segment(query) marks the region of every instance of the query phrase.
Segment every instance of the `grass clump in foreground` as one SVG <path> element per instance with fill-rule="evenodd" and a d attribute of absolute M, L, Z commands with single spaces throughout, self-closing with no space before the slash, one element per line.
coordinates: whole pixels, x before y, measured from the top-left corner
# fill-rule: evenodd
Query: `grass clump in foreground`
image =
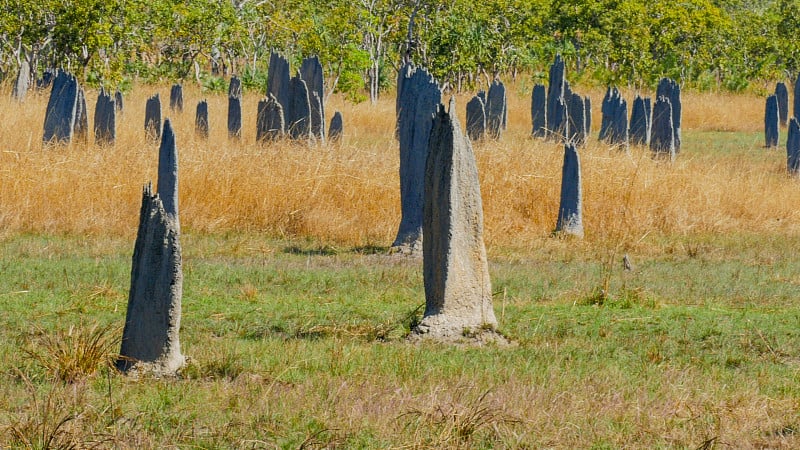
<path fill-rule="evenodd" d="M 32 342 L 26 353 L 58 380 L 67 383 L 74 383 L 93 375 L 99 370 L 104 368 L 109 369 L 117 357 L 115 352 L 119 349 L 121 329 L 112 325 L 100 326 L 95 324 L 88 327 L 70 327 L 68 331 L 58 330 L 47 332 L 41 329 L 37 331 L 37 336 Z"/>
<path fill-rule="evenodd" d="M 307 241 L 270 241 L 256 234 L 230 236 L 185 234 L 185 284 L 182 344 L 191 361 L 178 379 L 131 380 L 100 365 L 99 372 L 68 384 L 53 375 L 52 369 L 18 350 L 22 347 L 45 355 L 46 338 L 84 321 L 89 310 L 99 329 L 123 324 L 131 245 L 109 238 L 88 246 L 84 237 L 17 235 L 0 242 L 0 300 L 5 305 L 0 325 L 0 428 L 0 445 L 21 446 L 39 435 L 80 446 L 302 447 L 537 448 L 698 447 L 705 442 L 740 447 L 791 447 L 797 445 L 800 353 L 800 309 L 797 305 L 799 263 L 790 251 L 798 242 L 782 243 L 765 236 L 701 237 L 670 254 L 658 239 L 632 255 L 638 266 L 633 273 L 617 270 L 610 281 L 614 295 L 603 303 L 590 300 L 603 274 L 589 244 L 581 257 L 562 241 L 543 238 L 533 260 L 525 250 L 501 250 L 491 261 L 495 306 L 501 329 L 517 346 L 475 348 L 408 342 L 404 339 L 423 299 L 420 262 Z"/>

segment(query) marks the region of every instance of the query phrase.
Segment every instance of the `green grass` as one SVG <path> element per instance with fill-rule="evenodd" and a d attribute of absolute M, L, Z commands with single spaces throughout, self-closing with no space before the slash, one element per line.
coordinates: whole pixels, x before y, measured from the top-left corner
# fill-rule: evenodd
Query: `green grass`
<path fill-rule="evenodd" d="M 543 238 L 536 249 L 490 249 L 495 308 L 501 330 L 517 344 L 510 348 L 476 348 L 406 343 L 403 338 L 424 299 L 420 260 L 386 256 L 378 249 L 355 249 L 311 241 L 278 241 L 258 235 L 183 235 L 184 250 L 183 351 L 191 360 L 179 379 L 133 380 L 102 367 L 98 375 L 67 386 L 23 350 L 37 350 L 38 336 L 94 326 L 121 326 L 124 322 L 133 238 L 15 235 L 0 240 L 0 431 L 0 446 L 25 446 L 9 429 L 45 436 L 59 418 L 70 418 L 57 431 L 55 441 L 84 445 L 138 447 L 375 448 L 410 446 L 448 448 L 620 448 L 695 448 L 712 439 L 717 445 L 790 447 L 799 444 L 794 432 L 800 427 L 800 304 L 800 262 L 792 249 L 800 248 L 800 237 L 776 235 L 653 237 L 630 253 L 636 270 L 624 272 L 620 261 L 610 267 L 611 291 L 602 299 L 596 295 L 604 270 L 599 262 L 606 251 L 601 245 Z"/>

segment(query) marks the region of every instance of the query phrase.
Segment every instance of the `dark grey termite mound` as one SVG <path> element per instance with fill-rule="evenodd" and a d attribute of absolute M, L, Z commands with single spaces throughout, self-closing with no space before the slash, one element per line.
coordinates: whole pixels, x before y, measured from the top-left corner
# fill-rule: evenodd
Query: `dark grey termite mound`
<path fill-rule="evenodd" d="M 343 134 L 343 119 L 342 114 L 336 110 L 331 120 L 328 132 L 329 142 L 333 144 L 337 144 L 341 141 Z"/>
<path fill-rule="evenodd" d="M 458 341 L 473 333 L 491 333 L 497 323 L 492 306 L 491 285 L 483 236 L 483 212 L 477 167 L 469 139 L 463 134 L 455 114 L 455 102 L 451 98 L 449 114 L 441 104 L 432 125 L 425 179 L 423 270 L 426 302 L 423 319 L 413 331 L 414 335 L 446 341 Z"/>
<path fill-rule="evenodd" d="M 179 113 L 183 111 L 183 90 L 181 84 L 175 84 L 171 86 L 170 95 L 170 110 Z"/>
<path fill-rule="evenodd" d="M 408 74 L 414 70 L 414 65 L 410 61 L 406 61 L 401 67 L 398 72 L 398 76 L 396 84 L 396 114 L 395 135 L 395 139 L 399 140 L 400 116 L 401 106 L 401 102 L 403 98 L 403 86 Z"/>
<path fill-rule="evenodd" d="M 50 88 L 55 79 L 60 71 L 58 69 L 48 68 L 44 70 L 41 78 L 37 78 L 36 83 L 36 90 L 44 90 Z"/>
<path fill-rule="evenodd" d="M 12 97 L 19 102 L 23 102 L 29 89 L 31 76 L 30 71 L 30 67 L 27 61 L 23 61 L 20 65 L 12 92 Z"/>
<path fill-rule="evenodd" d="M 789 174 L 795 176 L 800 175 L 800 123 L 797 118 L 792 118 L 789 122 L 788 128 L 787 145 L 786 143 L 787 151 L 787 167 Z"/>
<path fill-rule="evenodd" d="M 403 64 L 398 72 L 398 76 L 396 84 L 396 120 L 400 121 L 399 118 L 401 107 L 401 101 L 403 97 L 403 85 L 409 73 L 414 70 L 414 65 L 409 61 Z M 399 126 L 399 122 L 396 126 L 396 131 Z M 397 135 L 394 136 L 397 138 Z"/>
<path fill-rule="evenodd" d="M 486 113 L 486 129 L 489 136 L 493 139 L 499 139 L 506 126 L 507 116 L 507 108 L 506 89 L 504 85 L 501 81 L 496 79 L 491 83 L 488 93 L 485 107 Z"/>
<path fill-rule="evenodd" d="M 602 117 L 599 135 L 600 140 L 614 146 L 627 147 L 628 143 L 628 126 L 627 103 L 619 91 L 616 87 L 609 87 L 603 100 L 601 108 Z"/>
<path fill-rule="evenodd" d="M 548 109 L 548 118 L 551 113 L 553 118 L 548 119 L 548 124 L 554 126 L 554 129 L 548 129 L 548 140 L 555 140 L 566 141 L 569 135 L 569 122 L 568 107 L 565 99 L 562 97 L 555 100 L 552 104 L 552 109 Z"/>
<path fill-rule="evenodd" d="M 207 139 L 209 136 L 209 127 L 208 108 L 208 104 L 205 99 L 197 103 L 195 118 L 195 132 L 197 136 L 203 139 Z"/>
<path fill-rule="evenodd" d="M 267 91 L 267 95 L 272 94 L 281 106 L 285 115 L 288 115 L 290 104 L 290 78 L 291 80 L 290 68 L 288 60 L 275 51 L 271 51 L 268 70 Z M 288 117 L 284 117 L 286 118 L 288 122 Z"/>
<path fill-rule="evenodd" d="M 662 159 L 674 160 L 676 154 L 676 150 L 674 136 L 674 129 L 672 121 L 672 107 L 669 99 L 662 96 L 657 98 L 653 108 L 650 147 L 654 157 Z"/>
<path fill-rule="evenodd" d="M 241 81 L 236 77 L 232 77 L 229 85 L 228 98 L 227 124 L 228 134 L 229 138 L 237 139 L 241 138 L 242 120 L 242 107 L 241 102 L 242 96 Z"/>
<path fill-rule="evenodd" d="M 94 133 L 96 145 L 114 145 L 116 133 L 116 103 L 114 98 L 103 90 L 102 88 L 96 101 L 94 117 Z"/>
<path fill-rule="evenodd" d="M 614 145 L 627 150 L 629 142 L 628 127 L 628 114 L 627 103 L 625 99 L 621 98 L 621 100 L 615 111 L 612 128 L 613 128 L 612 137 L 613 135 L 612 141 Z"/>
<path fill-rule="evenodd" d="M 536 84 L 533 89 L 531 100 L 532 133 L 533 137 L 545 137 L 547 133 L 546 111 L 547 105 L 547 92 L 545 86 L 541 84 Z"/>
<path fill-rule="evenodd" d="M 161 135 L 161 124 L 162 120 L 161 111 L 161 104 L 159 94 L 155 94 L 155 95 L 147 99 L 145 110 L 145 124 L 144 122 L 145 135 L 148 140 L 154 141 L 160 139 Z"/>
<path fill-rule="evenodd" d="M 317 56 L 313 56 L 303 60 L 301 65 L 300 74 L 308 89 L 310 105 L 310 131 L 313 137 L 321 142 L 325 141 L 325 118 L 324 101 L 325 97 L 323 68 Z"/>
<path fill-rule="evenodd" d="M 242 114 L 241 97 L 228 96 L 228 108 L 227 121 L 228 137 L 232 139 L 241 139 L 242 121 Z"/>
<path fill-rule="evenodd" d="M 237 97 L 241 98 L 243 94 L 242 86 L 241 81 L 237 76 L 232 76 L 230 82 L 229 81 L 228 97 Z"/>
<path fill-rule="evenodd" d="M 560 54 L 558 54 L 549 71 L 549 82 L 547 94 L 547 101 L 546 116 L 548 135 L 553 140 L 563 139 L 567 136 L 566 107 L 564 95 L 565 91 L 565 64 Z"/>
<path fill-rule="evenodd" d="M 590 97 L 587 95 L 584 99 L 584 104 L 585 102 L 584 109 L 585 113 L 586 131 L 587 135 L 591 133 L 592 127 L 592 106 Z"/>
<path fill-rule="evenodd" d="M 304 58 L 301 64 L 300 73 L 301 77 L 306 83 L 310 92 L 316 92 L 322 96 L 324 93 L 324 78 L 323 69 L 318 57 L 313 55 L 312 57 Z"/>
<path fill-rule="evenodd" d="M 183 275 L 179 224 L 177 206 L 177 153 L 174 136 L 168 120 L 166 120 L 160 150 L 158 191 L 154 196 L 149 185 L 144 188 L 139 224 L 132 262 L 131 285 L 119 359 L 117 363 L 118 370 L 128 373 L 147 372 L 162 376 L 174 375 L 185 364 L 185 358 L 181 353 L 179 340 Z"/>
<path fill-rule="evenodd" d="M 283 138 L 285 126 L 284 119 L 283 109 L 272 94 L 269 94 L 267 98 L 259 101 L 258 105 L 256 131 L 256 142 L 273 141 Z"/>
<path fill-rule="evenodd" d="M 122 113 L 124 109 L 123 101 L 123 95 L 120 90 L 116 90 L 115 95 L 115 104 L 118 112 Z"/>
<path fill-rule="evenodd" d="M 79 86 L 75 77 L 63 71 L 59 71 L 52 83 L 52 87 L 45 114 L 45 118 L 43 134 L 43 143 L 69 143 L 72 139 L 76 120 Z"/>
<path fill-rule="evenodd" d="M 775 91 L 774 93 L 777 98 L 778 102 L 780 122 L 781 126 L 787 126 L 789 118 L 788 113 L 789 113 L 788 96 L 788 89 L 785 83 L 779 81 L 776 85 Z"/>
<path fill-rule="evenodd" d="M 793 93 L 794 93 L 793 98 L 793 117 L 800 119 L 800 76 L 799 74 L 794 86 Z"/>
<path fill-rule="evenodd" d="M 582 221 L 582 191 L 581 180 L 580 159 L 575 145 L 571 143 L 566 143 L 564 151 L 564 159 L 562 169 L 562 179 L 559 212 L 555 232 L 579 237 L 583 237 L 584 233 Z"/>
<path fill-rule="evenodd" d="M 582 146 L 586 142 L 588 135 L 586 116 L 586 104 L 583 97 L 576 93 L 571 92 L 569 97 L 567 106 L 569 135 L 567 140 L 578 146 Z"/>
<path fill-rule="evenodd" d="M 88 142 L 89 127 L 88 118 L 88 111 L 86 101 L 85 93 L 82 87 L 79 85 L 76 105 L 75 120 L 73 135 L 75 140 L 84 143 Z"/>
<path fill-rule="evenodd" d="M 178 223 L 178 174 L 177 151 L 175 136 L 169 120 L 164 121 L 164 131 L 159 150 L 159 157 L 157 187 L 157 192 L 163 204 L 165 211 L 176 219 Z"/>
<path fill-rule="evenodd" d="M 779 107 L 777 95 L 771 95 L 766 99 L 765 110 L 765 146 L 768 148 L 778 147 L 779 135 Z"/>
<path fill-rule="evenodd" d="M 309 115 L 310 127 L 310 135 L 319 142 L 324 144 L 326 135 L 324 128 L 325 128 L 325 123 L 323 101 L 317 92 L 309 92 L 310 116 Z"/>
<path fill-rule="evenodd" d="M 467 134 L 472 142 L 476 142 L 482 139 L 486 132 L 486 124 L 487 122 L 485 106 L 481 98 L 476 95 L 466 104 L 466 126 Z"/>
<path fill-rule="evenodd" d="M 400 162 L 399 170 L 400 184 L 401 218 L 396 237 L 392 245 L 393 251 L 409 254 L 418 254 L 422 249 L 422 218 L 425 169 L 428 153 L 428 145 L 433 119 L 441 100 L 441 93 L 435 79 L 424 69 L 406 65 L 402 83 L 402 96 L 399 100 L 398 131 Z"/>
<path fill-rule="evenodd" d="M 630 141 L 633 145 L 644 146 L 648 145 L 650 138 L 650 125 L 651 121 L 650 114 L 650 99 L 637 95 L 634 99 L 631 116 L 630 125 Z"/>
<path fill-rule="evenodd" d="M 311 129 L 311 106 L 308 89 L 306 84 L 299 74 L 291 78 L 290 83 L 289 107 L 285 117 L 286 121 L 287 133 L 291 138 L 297 140 L 309 138 Z"/>
<path fill-rule="evenodd" d="M 668 78 L 664 78 L 660 80 L 657 88 L 656 97 L 665 97 L 669 100 L 671 108 L 671 116 L 673 131 L 674 150 L 676 154 L 680 153 L 682 139 L 681 136 L 682 109 L 681 94 L 680 86 L 673 80 Z"/>

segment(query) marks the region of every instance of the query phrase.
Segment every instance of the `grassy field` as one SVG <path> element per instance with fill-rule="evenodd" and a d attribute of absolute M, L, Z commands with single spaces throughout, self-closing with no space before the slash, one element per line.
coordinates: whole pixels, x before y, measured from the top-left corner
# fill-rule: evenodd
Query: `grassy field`
<path fill-rule="evenodd" d="M 242 142 L 228 142 L 224 125 L 225 98 L 208 96 L 213 132 L 208 142 L 193 137 L 193 105 L 206 94 L 186 86 L 186 112 L 172 113 L 179 149 L 184 286 L 181 344 L 190 361 L 179 379 L 131 379 L 108 369 L 101 361 L 118 350 L 130 279 L 130 265 L 143 183 L 156 178 L 156 148 L 143 139 L 144 100 L 158 89 L 164 99 L 170 89 L 139 86 L 129 95 L 114 149 L 75 144 L 60 148 L 41 148 L 44 95 L 17 106 L 0 92 L 0 147 L 0 447 L 247 448 L 795 448 L 800 446 L 800 359 L 800 182 L 785 175 L 785 151 L 763 149 L 763 99 L 747 96 L 685 94 L 683 152 L 674 164 L 654 162 L 642 148 L 623 155 L 592 140 L 582 152 L 585 240 L 552 238 L 559 192 L 562 151 L 558 145 L 530 140 L 527 93 L 521 85 L 512 87 L 509 130 L 499 142 L 477 143 L 495 309 L 501 331 L 516 344 L 508 348 L 410 344 L 403 339 L 424 305 L 421 260 L 386 254 L 399 222 L 397 143 L 392 138 L 394 99 L 356 106 L 331 97 L 327 111 L 343 111 L 346 137 L 340 146 L 254 145 L 256 94 L 246 94 Z M 596 136 L 602 92 L 592 90 Z M 623 272 L 621 258 L 627 252 L 635 269 Z M 459 97 L 461 121 L 467 97 Z"/>

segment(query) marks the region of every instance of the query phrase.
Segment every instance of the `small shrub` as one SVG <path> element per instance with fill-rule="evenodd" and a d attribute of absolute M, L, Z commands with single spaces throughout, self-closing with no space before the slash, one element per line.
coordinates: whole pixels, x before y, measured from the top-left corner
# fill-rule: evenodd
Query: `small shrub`
<path fill-rule="evenodd" d="M 228 83 L 223 77 L 206 76 L 201 80 L 203 92 L 222 93 L 227 91 L 228 87 Z"/>

